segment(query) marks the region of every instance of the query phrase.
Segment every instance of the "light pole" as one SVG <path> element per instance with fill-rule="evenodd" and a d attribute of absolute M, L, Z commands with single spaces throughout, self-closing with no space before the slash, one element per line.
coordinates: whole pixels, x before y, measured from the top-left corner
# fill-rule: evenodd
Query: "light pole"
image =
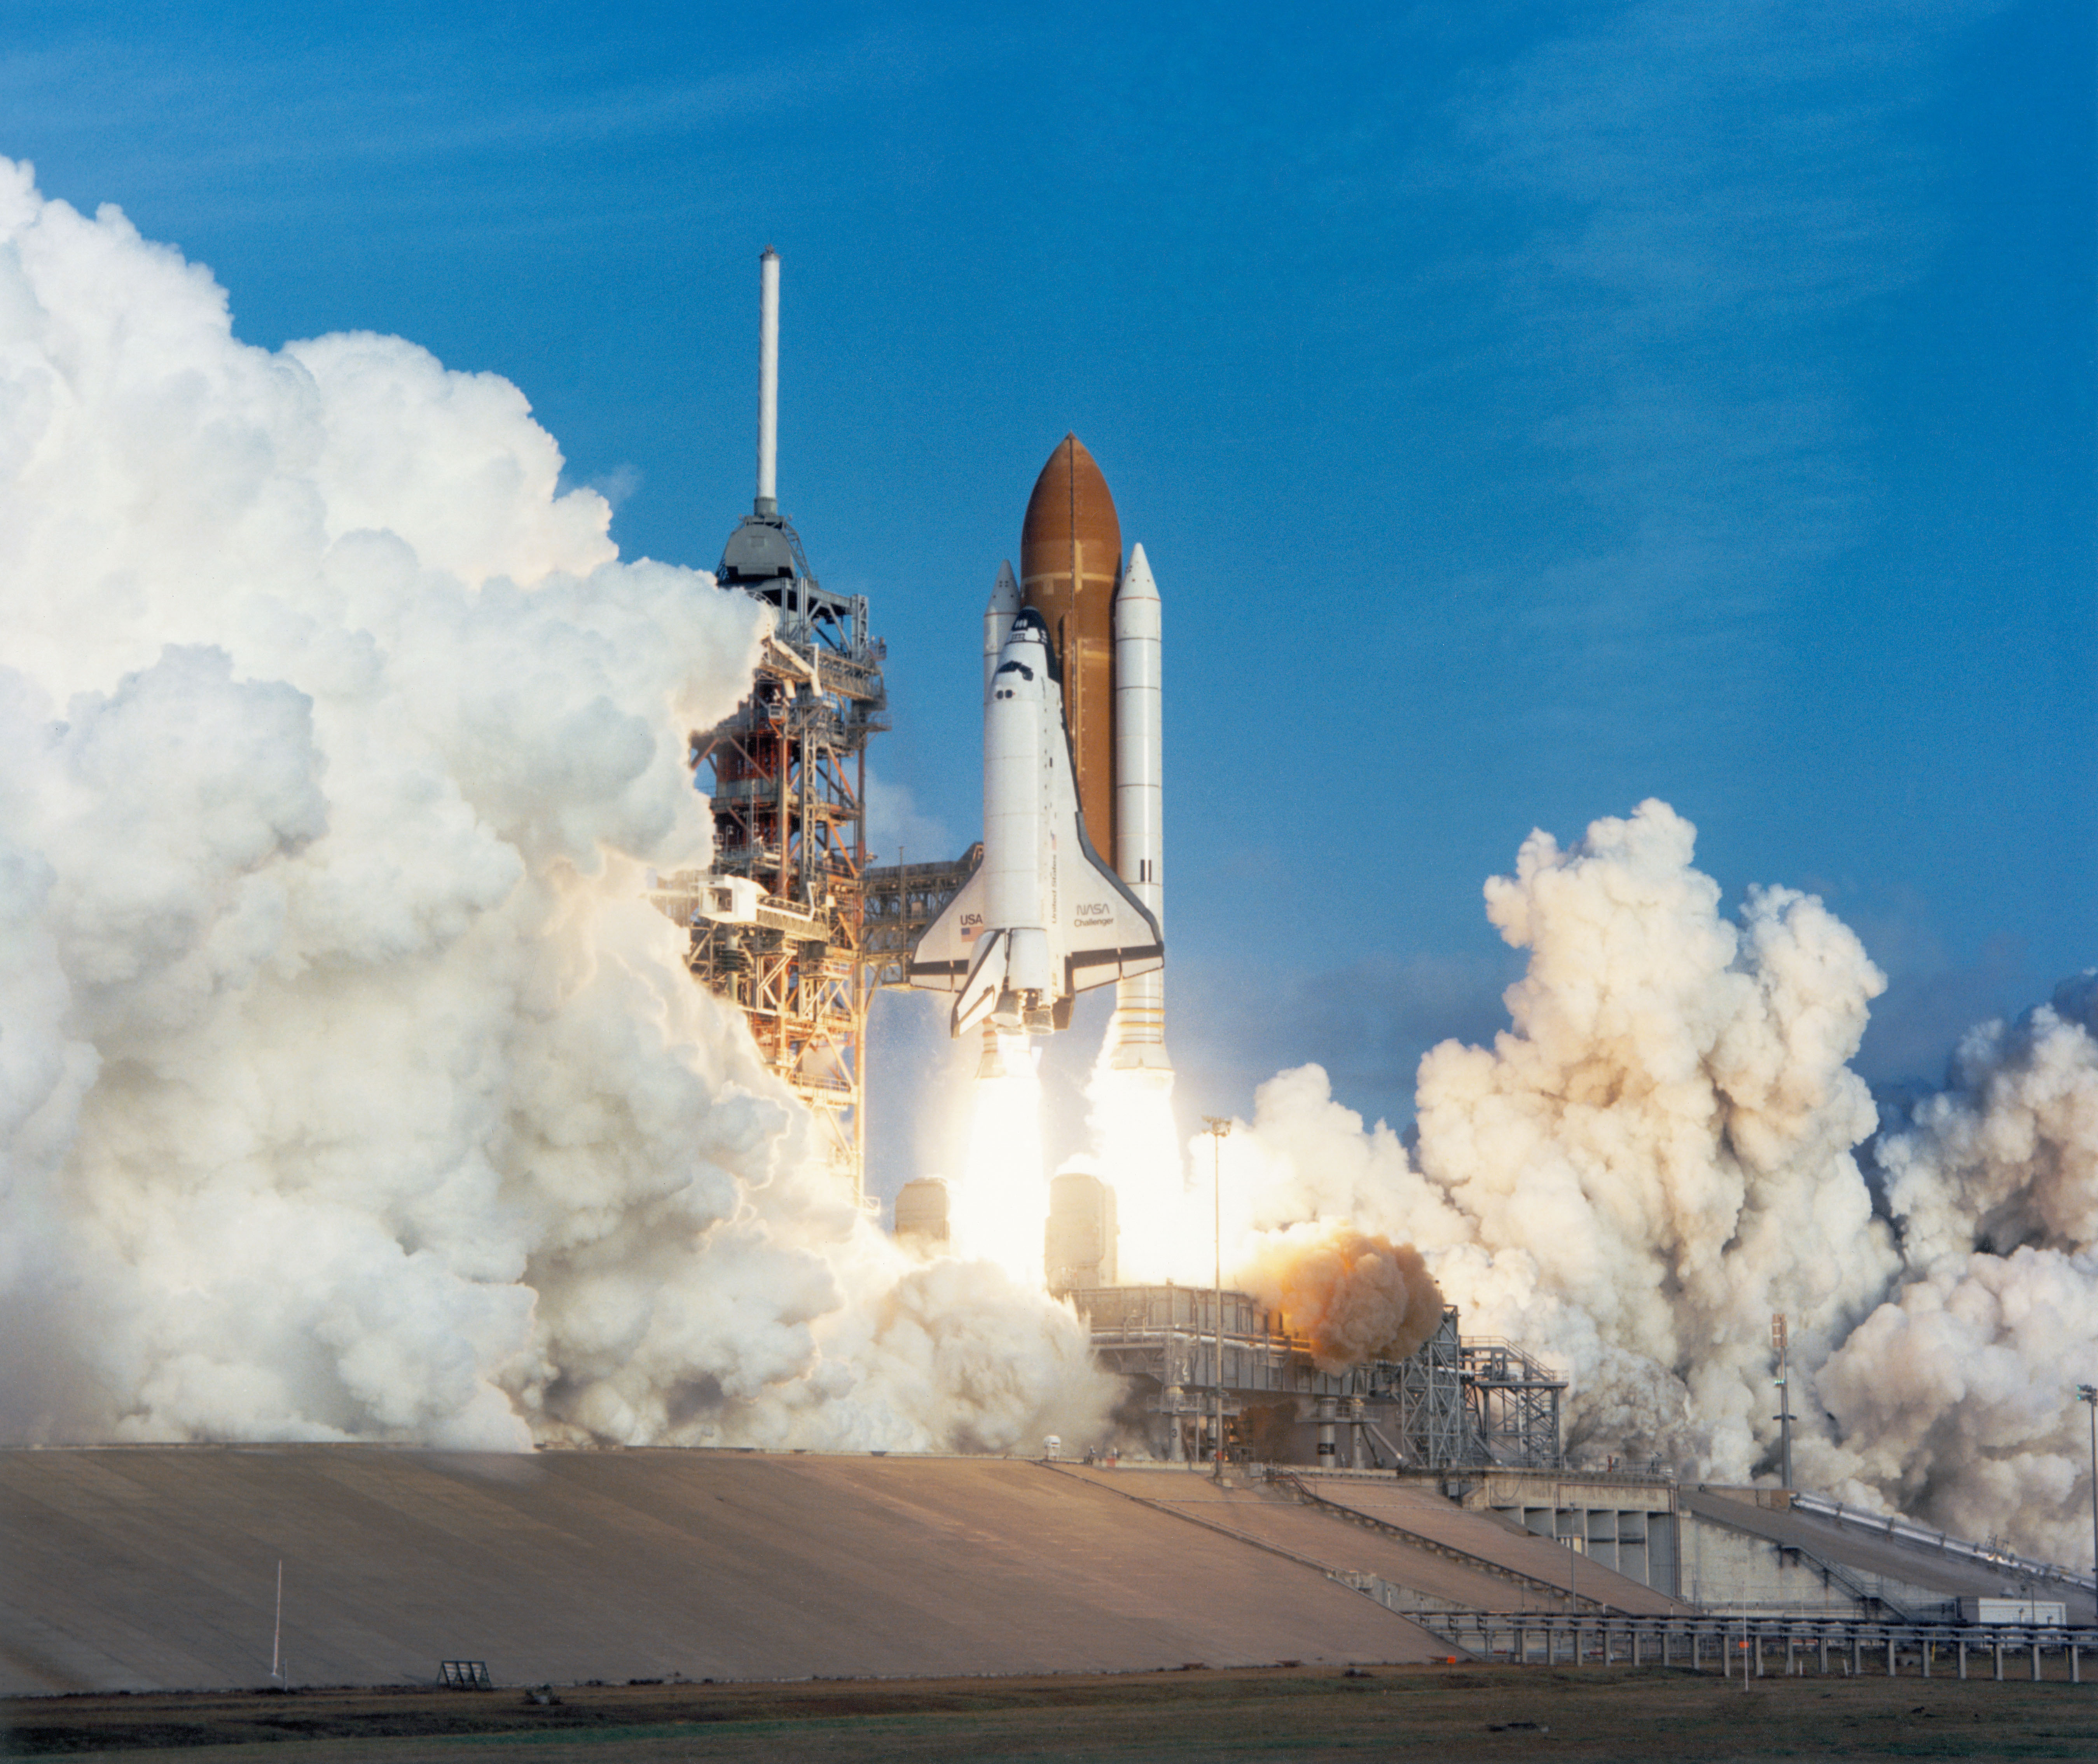
<path fill-rule="evenodd" d="M 1213 1139 L 1213 1187 L 1214 1206 L 1215 1253 L 1214 1301 L 1214 1366 L 1215 1384 L 1213 1479 L 1221 1481 L 1223 1475 L 1224 1435 L 1223 1432 L 1222 1322 L 1221 1268 L 1221 1142 L 1231 1129 L 1230 1117 L 1205 1117 L 1205 1130 Z"/>
<path fill-rule="evenodd" d="M 2092 1503 L 2094 1536 L 2094 1573 L 2098 1573 L 2098 1385 L 2085 1384 L 2077 1386 L 2077 1397 L 2090 1406 L 2091 1420 Z"/>
<path fill-rule="evenodd" d="M 1780 1486 L 1788 1491 L 1793 1487 L 1792 1424 L 1789 1384 L 1789 1352 L 1787 1319 L 1782 1313 L 1772 1314 L 1772 1344 L 1778 1369 L 1775 1381 L 1780 1400 Z"/>

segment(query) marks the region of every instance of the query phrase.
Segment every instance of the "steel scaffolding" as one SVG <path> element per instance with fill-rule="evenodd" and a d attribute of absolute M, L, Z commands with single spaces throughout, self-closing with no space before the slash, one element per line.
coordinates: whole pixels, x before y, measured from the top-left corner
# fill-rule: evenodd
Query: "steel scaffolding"
<path fill-rule="evenodd" d="M 1490 1467 L 1552 1469 L 1560 1466 L 1560 1399 L 1565 1385 L 1506 1341 L 1461 1337 L 1457 1309 L 1446 1306 L 1430 1340 L 1405 1361 L 1376 1361 L 1330 1374 L 1318 1368 L 1309 1342 L 1249 1294 L 1227 1290 L 1222 1297 L 1222 1379 L 1227 1430 L 1236 1448 L 1259 1453 L 1255 1424 L 1263 1415 L 1271 1444 L 1281 1439 L 1277 1424 L 1300 1428 L 1326 1426 L 1351 1436 L 1350 1461 L 1387 1468 L 1441 1471 Z M 1096 1362 L 1129 1382 L 1125 1415 L 1159 1418 L 1146 1426 L 1176 1430 L 1210 1413 L 1217 1392 L 1217 1313 L 1213 1294 L 1203 1288 L 1166 1285 L 1080 1288 L 1064 1293 L 1087 1325 Z M 1167 1456 L 1175 1450 L 1172 1431 L 1165 1434 Z"/>
<path fill-rule="evenodd" d="M 1462 1373 L 1472 1432 L 1480 1444 L 1485 1463 L 1505 1467 L 1553 1468 L 1560 1463 L 1560 1398 L 1566 1386 L 1512 1344 L 1494 1338 L 1473 1338 L 1463 1343 Z"/>
<path fill-rule="evenodd" d="M 920 938 L 981 864 L 984 847 L 978 840 L 959 860 L 867 867 L 862 872 L 864 950 L 874 986 L 904 987 L 911 954 Z"/>
<path fill-rule="evenodd" d="M 1466 1400 L 1464 1345 L 1459 1331 L 1459 1313 L 1455 1307 L 1445 1307 L 1436 1332 L 1416 1354 L 1399 1362 L 1378 1362 L 1367 1371 L 1396 1406 L 1399 1438 L 1411 1446 L 1420 1466 L 1434 1470 L 1480 1462 L 1481 1445 L 1473 1435 L 1473 1413 Z"/>
<path fill-rule="evenodd" d="M 873 977 L 864 941 L 865 747 L 884 728 L 884 645 L 869 634 L 867 599 L 825 592 L 810 572 L 797 534 L 785 516 L 770 511 L 746 516 L 731 537 L 716 576 L 722 586 L 748 593 L 774 610 L 750 696 L 727 719 L 691 737 L 690 761 L 713 812 L 713 868 L 667 877 L 651 897 L 691 930 L 688 964 L 700 982 L 743 1010 L 762 1057 L 807 1104 L 827 1134 L 830 1159 L 857 1199 L 861 1198 L 865 1146 L 865 1029 Z"/>

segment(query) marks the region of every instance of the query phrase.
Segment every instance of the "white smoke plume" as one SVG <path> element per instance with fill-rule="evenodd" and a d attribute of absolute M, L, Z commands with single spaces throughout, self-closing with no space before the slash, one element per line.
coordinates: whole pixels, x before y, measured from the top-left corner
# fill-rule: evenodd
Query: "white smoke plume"
<path fill-rule="evenodd" d="M 2098 1381 L 2098 972 L 2083 973 L 2014 1025 L 1993 1020 L 1971 1031 L 1955 1053 L 1947 1086 L 1885 1134 L 1876 1148 L 1908 1264 L 1903 1284 L 1832 1355 L 1819 1376 L 1820 1398 L 1840 1429 L 1843 1451 L 1831 1468 L 1899 1507 L 1975 1537 L 2006 1533 L 2026 1548 L 2075 1563 L 2087 1549 L 2091 1512 L 2088 1424 L 2074 1386 Z"/>
<path fill-rule="evenodd" d="M 1335 1102 L 1317 1067 L 1285 1073 L 1262 1087 L 1242 1151 L 1253 1226 L 1337 1221 L 1419 1244 L 1470 1332 L 1515 1337 L 1570 1373 L 1569 1445 L 1730 1480 L 1769 1471 L 1776 1432 L 1769 1327 L 1774 1312 L 1790 1321 L 1799 1481 L 1980 1535 L 1995 1531 L 2075 1560 L 2077 1503 L 2088 1526 L 2089 1472 L 2078 1469 L 2073 1384 L 2098 1372 L 2098 1053 L 2089 976 L 2018 1026 L 1986 1025 L 1961 1048 L 1951 1087 L 1878 1142 L 1893 1218 L 1877 1218 L 1856 1154 L 1879 1125 L 1867 1086 L 1848 1067 L 1883 981 L 1856 937 L 1815 898 L 1778 888 L 1751 889 L 1736 919 L 1722 914 L 1718 887 L 1692 867 L 1694 830 L 1663 803 L 1647 802 L 1628 818 L 1598 821 L 1571 850 L 1539 832 L 1486 890 L 1488 915 L 1530 965 L 1507 998 L 1512 1024 L 1490 1050 L 1445 1042 L 1424 1058 L 1418 1078 L 1418 1154 Z"/>
<path fill-rule="evenodd" d="M 888 1245 L 820 1165 L 801 1107 L 759 1064 L 739 1021 L 690 982 L 677 929 L 639 899 L 648 867 L 704 859 L 709 828 L 683 761 L 685 731 L 717 721 L 747 689 L 763 611 L 692 571 L 617 558 L 599 495 L 556 489 L 561 458 L 512 384 L 454 372 L 398 338 L 335 336 L 269 352 L 241 344 L 210 276 L 105 208 L 91 218 L 38 195 L 29 169 L 0 160 L 0 1437 L 11 1440 L 380 1438 L 486 1447 L 580 1440 L 995 1449 L 1097 1431 L 1105 1397 L 1071 1316 L 979 1266 L 916 1267 Z"/>

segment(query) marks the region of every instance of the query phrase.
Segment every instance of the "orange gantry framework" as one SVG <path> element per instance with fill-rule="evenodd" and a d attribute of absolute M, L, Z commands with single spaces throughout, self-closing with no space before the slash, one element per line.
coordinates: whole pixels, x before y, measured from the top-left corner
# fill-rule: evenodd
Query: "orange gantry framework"
<path fill-rule="evenodd" d="M 810 574 L 797 535 L 784 516 L 770 512 L 748 516 L 731 537 L 717 577 L 764 601 L 775 612 L 749 698 L 718 726 L 691 736 L 691 761 L 710 796 L 716 848 L 710 872 L 670 877 L 655 893 L 659 905 L 691 927 L 689 965 L 697 981 L 743 1010 L 762 1057 L 807 1104 L 829 1138 L 829 1158 L 857 1198 L 861 1196 L 865 1146 L 865 1033 L 874 980 L 864 945 L 865 744 L 884 728 L 884 646 L 869 635 L 866 598 L 827 594 Z"/>

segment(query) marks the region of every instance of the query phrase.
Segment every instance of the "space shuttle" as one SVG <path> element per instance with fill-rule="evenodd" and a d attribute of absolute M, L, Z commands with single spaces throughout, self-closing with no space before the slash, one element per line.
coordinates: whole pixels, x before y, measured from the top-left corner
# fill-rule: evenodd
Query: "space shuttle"
<path fill-rule="evenodd" d="M 1076 994 L 1112 983 L 1118 989 L 1108 1061 L 1113 1068 L 1170 1074 L 1164 1043 L 1159 596 L 1141 545 L 1123 568 L 1119 520 L 1099 467 L 1074 436 L 1066 435 L 1038 476 L 1023 524 L 1020 577 L 1003 566 L 984 618 L 984 858 L 977 870 L 919 941 L 908 969 L 911 984 L 955 993 L 950 1026 L 958 1038 L 981 1025 L 1003 1034 L 1042 1033 L 1067 1027 Z"/>
<path fill-rule="evenodd" d="M 909 969 L 913 984 L 955 991 L 950 1029 L 959 1038 L 982 1023 L 1003 1033 L 1041 1033 L 1064 1029 L 1077 993 L 1162 968 L 1164 945 L 1157 919 L 1094 849 L 1079 808 L 1073 748 L 1065 723 L 1056 659 L 1040 613 L 1024 607 L 1014 616 L 986 682 L 984 725 L 984 860 L 919 942 Z"/>

